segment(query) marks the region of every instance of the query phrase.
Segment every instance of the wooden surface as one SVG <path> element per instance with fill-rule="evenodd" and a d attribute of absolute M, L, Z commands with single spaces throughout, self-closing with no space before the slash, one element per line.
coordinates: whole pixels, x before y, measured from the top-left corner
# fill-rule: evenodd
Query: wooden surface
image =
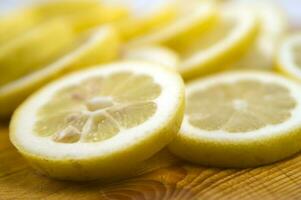
<path fill-rule="evenodd" d="M 58 181 L 36 175 L 12 146 L 8 139 L 8 132 L 7 128 L 0 127 L 0 200 L 33 200 L 37 199 L 54 200 L 100 200 L 104 199 L 129 200 L 161 200 L 165 199 L 190 200 L 198 199 L 203 200 L 230 200 L 234 199 L 241 200 L 296 200 L 301 199 L 301 154 L 297 155 L 290 159 L 271 165 L 254 169 L 234 170 L 223 170 L 190 165 L 167 156 L 168 160 L 160 161 L 156 160 L 156 164 L 151 164 L 142 170 L 150 171 L 152 169 L 156 169 L 143 175 L 120 182 L 106 185 L 95 182 L 79 183 L 74 183 Z"/>

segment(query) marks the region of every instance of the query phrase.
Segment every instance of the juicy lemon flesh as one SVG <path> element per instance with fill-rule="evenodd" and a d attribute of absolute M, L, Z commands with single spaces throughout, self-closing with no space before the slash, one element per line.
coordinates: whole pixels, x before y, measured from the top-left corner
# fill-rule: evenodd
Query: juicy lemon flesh
<path fill-rule="evenodd" d="M 46 24 L 30 33 L 29 33 L 18 41 L 0 50 L 0 65 L 4 67 L 0 68 L 5 76 L 2 76 L 0 80 L 0 87 L 12 81 L 16 80 L 42 68 L 48 64 L 55 61 L 80 44 L 76 43 L 76 35 L 63 23 L 46 23 Z"/>
<path fill-rule="evenodd" d="M 191 93 L 188 97 L 188 102 L 186 111 L 190 124 L 197 128 L 209 131 L 214 131 L 221 130 L 230 133 L 238 133 L 254 131 L 269 125 L 274 125 L 279 124 L 289 119 L 291 115 L 291 111 L 296 107 L 296 102 L 291 96 L 289 90 L 282 86 L 275 83 L 266 83 L 250 80 L 242 80 L 234 83 L 220 84 L 208 88 Z"/>
<path fill-rule="evenodd" d="M 152 116 L 156 111 L 157 107 L 154 101 L 161 93 L 161 87 L 154 82 L 153 78 L 147 75 L 136 75 L 131 72 L 119 72 L 106 77 L 94 77 L 84 80 L 77 85 L 69 86 L 58 91 L 53 96 L 53 98 L 38 111 L 39 119 L 35 126 L 35 133 L 41 137 L 50 137 L 54 142 L 65 143 L 88 142 L 97 142 L 111 138 L 123 130 L 131 128 L 140 125 Z M 58 110 L 54 114 L 52 110 Z"/>
<path fill-rule="evenodd" d="M 228 19 L 220 19 L 212 26 L 208 28 L 208 30 L 201 33 L 198 37 L 192 38 L 190 39 L 192 40 L 186 40 L 185 43 L 177 44 L 170 47 L 176 50 L 183 59 L 189 58 L 192 55 L 201 51 L 205 51 L 205 50 L 210 48 L 221 41 L 230 34 L 233 29 L 236 25 L 235 21 L 233 19 L 232 21 Z"/>

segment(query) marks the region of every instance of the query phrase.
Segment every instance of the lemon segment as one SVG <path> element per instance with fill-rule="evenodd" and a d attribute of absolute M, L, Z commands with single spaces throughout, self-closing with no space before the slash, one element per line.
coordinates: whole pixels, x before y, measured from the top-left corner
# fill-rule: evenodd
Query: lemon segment
<path fill-rule="evenodd" d="M 179 70 L 182 76 L 186 79 L 191 79 L 199 76 L 204 75 L 224 69 L 227 63 L 236 58 L 239 58 L 246 50 L 252 42 L 256 34 L 257 24 L 256 18 L 253 12 L 248 9 L 242 9 L 238 10 L 232 9 L 225 9 L 220 14 L 218 22 L 210 29 L 189 42 L 178 47 L 177 50 L 182 60 Z"/>
<path fill-rule="evenodd" d="M 279 49 L 279 41 L 281 41 L 286 33 L 288 28 L 288 23 L 281 9 L 270 3 L 264 2 L 252 2 L 245 5 L 237 5 L 238 10 L 242 6 L 251 6 L 255 13 L 258 17 L 259 25 L 259 29 L 255 40 L 248 50 L 240 59 L 233 62 L 229 64 L 230 68 L 237 69 L 251 69 L 270 70 L 274 67 L 275 63 L 277 50 Z"/>
<path fill-rule="evenodd" d="M 57 41 L 61 39 L 65 42 L 71 39 L 63 35 L 57 36 L 58 32 L 53 33 L 50 37 L 46 36 L 45 41 L 38 44 L 36 49 L 29 49 L 28 52 L 24 51 L 27 47 L 22 49 L 22 54 L 18 54 L 24 56 L 24 63 L 27 63 L 29 67 L 21 73 L 17 67 L 20 66 L 13 63 L 14 59 L 7 61 L 8 57 L 3 57 L 4 61 L 10 64 L 11 68 L 6 69 L 9 71 L 11 70 L 14 76 L 10 76 L 9 82 L 2 83 L 0 89 L 0 118 L 8 117 L 13 111 L 27 96 L 46 83 L 56 78 L 69 72 L 93 65 L 114 60 L 118 55 L 120 48 L 120 43 L 118 35 L 115 29 L 109 26 L 105 26 L 98 29 L 93 30 L 78 37 L 70 43 L 73 43 L 65 48 L 53 57 L 45 59 L 44 60 L 43 47 L 47 53 L 52 44 L 57 44 Z M 39 59 L 35 59 L 34 64 L 27 53 L 38 58 L 41 58 L 41 62 L 37 63 Z M 25 46 L 32 47 L 32 43 L 26 43 Z M 13 51 L 11 55 L 12 59 L 15 51 Z M 42 55 L 38 55 L 40 51 Z M 8 78 L 8 77 L 3 77 L 3 79 Z M 54 38 L 51 41 L 50 38 Z M 34 51 L 38 54 L 32 52 Z"/>
<path fill-rule="evenodd" d="M 178 67 L 180 61 L 178 56 L 176 53 L 169 49 L 165 47 L 161 46 L 141 46 L 143 47 L 130 48 L 125 50 L 122 56 L 123 60 L 130 60 L 145 61 L 160 64 L 167 67 L 168 68 L 176 71 Z"/>
<path fill-rule="evenodd" d="M 186 94 L 187 105 L 182 125 L 179 134 L 176 138 L 169 146 L 170 150 L 175 154 L 186 160 L 203 165 L 217 167 L 253 167 L 274 162 L 288 157 L 301 150 L 299 142 L 301 138 L 301 120 L 300 116 L 301 110 L 301 92 L 299 84 L 271 73 L 255 72 L 249 72 L 230 72 L 202 79 L 197 80 L 187 85 Z"/>
<path fill-rule="evenodd" d="M 180 127 L 184 110 L 184 85 L 180 76 L 175 72 L 162 68 L 157 65 L 143 62 L 121 62 L 98 67 L 72 74 L 50 84 L 36 93 L 23 103 L 14 114 L 10 127 L 10 138 L 19 151 L 27 158 L 34 168 L 41 173 L 55 178 L 69 180 L 89 180 L 96 179 L 107 180 L 125 176 L 132 169 L 136 169 L 137 164 L 141 163 L 159 151 L 171 141 Z"/>
<path fill-rule="evenodd" d="M 178 42 L 182 40 L 187 40 L 186 36 L 194 33 L 196 34 L 200 32 L 206 28 L 210 24 L 214 21 L 216 15 L 215 10 L 214 4 L 208 3 L 198 3 L 196 4 L 192 4 L 196 6 L 184 6 L 184 8 L 179 8 L 178 17 L 158 30 L 156 29 L 145 34 L 139 37 L 134 38 L 128 42 L 127 46 L 135 46 L 155 44 L 160 44 L 171 45 L 176 41 Z"/>
<path fill-rule="evenodd" d="M 277 57 L 277 70 L 281 72 L 281 73 L 285 75 L 293 78 L 299 81 L 301 80 L 301 62 L 300 58 L 301 52 L 301 34 L 297 33 L 286 38 L 281 45 Z"/>

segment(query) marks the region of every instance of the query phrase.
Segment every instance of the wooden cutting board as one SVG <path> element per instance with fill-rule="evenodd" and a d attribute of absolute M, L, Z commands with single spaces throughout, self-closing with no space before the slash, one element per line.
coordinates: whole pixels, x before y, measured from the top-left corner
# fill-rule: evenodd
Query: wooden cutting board
<path fill-rule="evenodd" d="M 297 155 L 287 160 L 259 168 L 239 170 L 226 170 L 194 166 L 178 160 L 166 152 L 143 167 L 139 173 L 146 172 L 145 174 L 113 184 L 103 184 L 96 182 L 77 183 L 57 181 L 35 174 L 10 143 L 8 137 L 8 129 L 4 127 L 0 128 L 0 200 L 63 200 L 145 200 L 175 200 L 192 200 L 196 199 L 205 200 L 230 200 L 234 199 L 241 200 L 296 200 L 301 199 L 301 154 Z"/>

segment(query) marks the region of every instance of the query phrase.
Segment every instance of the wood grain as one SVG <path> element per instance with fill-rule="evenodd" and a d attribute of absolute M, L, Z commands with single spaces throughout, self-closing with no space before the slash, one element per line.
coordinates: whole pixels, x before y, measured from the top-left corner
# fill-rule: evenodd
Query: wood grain
<path fill-rule="evenodd" d="M 0 126 L 0 200 L 33 200 L 37 199 L 54 200 L 126 200 L 192 200 L 197 199 L 204 200 L 251 200 L 255 199 L 274 200 L 297 200 L 301 199 L 301 155 L 297 155 L 290 159 L 267 166 L 252 169 L 236 170 L 227 169 L 227 170 L 200 167 L 191 165 L 177 159 L 165 151 L 146 163 L 141 169 L 137 170 L 138 174 L 145 173 L 145 174 L 113 184 L 103 184 L 96 182 L 77 183 L 57 181 L 35 174 L 23 159 L 12 146 L 9 142 L 7 128 Z"/>

